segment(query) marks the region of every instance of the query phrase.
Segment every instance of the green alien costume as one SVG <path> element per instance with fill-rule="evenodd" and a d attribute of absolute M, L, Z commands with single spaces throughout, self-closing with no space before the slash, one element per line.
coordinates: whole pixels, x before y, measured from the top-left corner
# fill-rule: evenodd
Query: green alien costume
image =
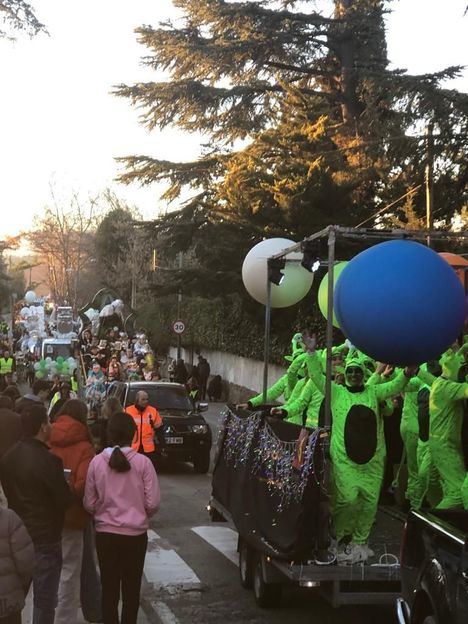
<path fill-rule="evenodd" d="M 302 334 L 296 333 L 292 339 L 292 355 L 286 355 L 285 359 L 291 363 L 285 375 L 281 376 L 272 386 L 267 389 L 266 398 L 266 404 L 271 403 L 283 396 L 285 403 L 289 400 L 298 381 L 305 376 L 305 371 L 303 363 L 297 367 L 296 361 L 299 356 L 304 353 L 304 347 L 302 341 Z M 259 393 L 248 401 L 249 408 L 254 408 L 265 403 L 263 393 Z"/>
<path fill-rule="evenodd" d="M 462 498 L 463 506 L 465 510 L 468 510 L 468 474 L 467 472 L 462 488 Z"/>
<path fill-rule="evenodd" d="M 323 394 L 318 390 L 314 382 L 309 379 L 304 379 L 299 395 L 291 396 L 290 400 L 282 407 L 287 414 L 286 421 L 299 425 L 314 428 L 318 427 L 320 408 L 324 398 Z M 304 412 L 305 414 L 305 424 L 304 421 Z"/>
<path fill-rule="evenodd" d="M 299 381 L 295 388 L 301 391 L 293 394 L 283 408 L 287 414 L 286 421 L 296 424 L 314 428 L 318 427 L 320 412 L 324 400 L 324 396 L 318 389 L 314 381 L 307 377 L 301 385 Z M 293 379 L 302 366 L 306 366 L 307 354 L 301 354 L 296 359 L 289 369 Z M 325 374 L 326 366 L 326 348 L 322 351 L 316 351 L 317 357 L 320 363 L 321 371 Z M 346 345 L 332 347 L 332 359 L 341 358 Z M 339 373 L 344 372 L 344 367 L 334 365 L 334 372 Z"/>
<path fill-rule="evenodd" d="M 383 474 L 386 451 L 382 418 L 379 409 L 380 404 L 403 390 L 409 380 L 402 371 L 392 381 L 353 388 L 332 383 L 331 403 L 333 415 L 333 421 L 331 437 L 332 479 L 333 486 L 331 507 L 336 537 L 339 540 L 346 536 L 351 536 L 353 542 L 358 545 L 366 543 L 376 514 Z M 307 360 L 309 375 L 316 385 L 320 392 L 324 393 L 324 380 L 316 354 L 310 354 Z M 360 359 L 348 359 L 346 367 L 359 367 L 365 376 L 365 368 Z"/>
<path fill-rule="evenodd" d="M 430 386 L 424 384 L 417 394 L 419 433 L 417 451 L 419 494 L 419 498 L 414 506 L 414 509 L 420 509 L 425 499 L 426 499 L 431 508 L 435 507 L 441 498 L 441 489 L 438 474 L 432 460 L 429 444 L 429 433 L 430 417 L 429 406 Z"/>
<path fill-rule="evenodd" d="M 421 491 L 418 473 L 418 459 L 417 459 L 419 435 L 418 408 L 418 393 L 424 384 L 419 378 L 412 378 L 405 388 L 403 407 L 400 428 L 400 432 L 405 449 L 408 475 L 406 494 L 406 498 L 410 503 L 411 508 L 415 509 L 419 508 L 421 501 Z"/>
<path fill-rule="evenodd" d="M 461 359 L 450 350 L 441 358 L 442 376 L 436 379 L 431 386 L 429 403 L 430 415 L 430 421 L 429 444 L 432 460 L 440 478 L 443 493 L 443 497 L 437 508 L 445 509 L 462 506 L 462 488 L 466 475 L 461 441 L 463 420 L 463 399 L 468 398 L 468 383 L 461 383 L 457 382 Z"/>

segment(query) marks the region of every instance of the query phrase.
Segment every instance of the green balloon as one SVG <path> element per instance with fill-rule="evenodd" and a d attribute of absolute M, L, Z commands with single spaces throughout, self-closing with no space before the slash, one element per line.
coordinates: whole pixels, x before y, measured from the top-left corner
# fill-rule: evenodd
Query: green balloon
<path fill-rule="evenodd" d="M 56 360 L 56 361 L 58 365 L 62 365 L 64 362 L 64 358 L 62 356 L 58 356 Z"/>
<path fill-rule="evenodd" d="M 320 284 L 318 292 L 318 302 L 320 310 L 326 320 L 327 318 L 328 294 L 328 272 L 323 278 Z M 339 277 L 341 273 L 348 263 L 349 262 L 345 261 L 334 265 L 334 289 L 336 288 L 336 284 Z M 340 328 L 338 321 L 335 314 L 333 314 L 333 324 L 335 327 Z"/>
<path fill-rule="evenodd" d="M 39 369 L 36 373 L 36 377 L 40 379 L 44 377 L 44 371 L 40 370 Z"/>
<path fill-rule="evenodd" d="M 46 366 L 46 361 L 43 359 L 42 358 L 39 362 L 39 366 L 40 368 L 45 370 Z"/>

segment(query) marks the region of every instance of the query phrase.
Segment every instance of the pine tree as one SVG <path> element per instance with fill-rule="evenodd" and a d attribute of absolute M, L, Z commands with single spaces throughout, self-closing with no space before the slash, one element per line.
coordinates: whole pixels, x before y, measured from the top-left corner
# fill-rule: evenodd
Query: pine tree
<path fill-rule="evenodd" d="M 166 23 L 159 28 L 141 27 L 138 31 L 141 43 L 150 51 L 144 63 L 169 73 L 170 81 L 118 87 L 117 93 L 143 109 L 142 121 L 151 129 L 174 125 L 189 132 L 200 131 L 209 136 L 209 146 L 196 162 L 174 163 L 141 156 L 123 158 L 126 168 L 120 179 L 148 183 L 167 180 L 166 200 L 178 199 L 184 186 L 202 192 L 192 206 L 220 210 L 231 218 L 246 219 L 261 229 L 280 227 L 299 237 L 331 221 L 352 225 L 373 213 L 381 202 L 389 201 L 422 181 L 425 149 L 424 126 L 432 122 L 436 138 L 434 148 L 438 171 L 436 185 L 445 217 L 450 217 L 466 201 L 468 96 L 439 87 L 442 81 L 457 75 L 461 68 L 453 67 L 435 74 L 414 77 L 402 71 L 388 71 L 383 17 L 386 3 L 379 0 L 336 0 L 332 18 L 311 9 L 315 2 L 238 2 L 222 0 L 174 0 L 185 16 L 182 27 Z M 423 195 L 417 201 L 421 210 Z"/>
<path fill-rule="evenodd" d="M 30 35 L 35 35 L 45 30 L 44 25 L 40 23 L 34 12 L 33 7 L 27 2 L 23 0 L 0 0 L 0 37 L 11 36 L 12 31 L 23 31 Z"/>
<path fill-rule="evenodd" d="M 325 2 L 285 0 L 172 0 L 184 16 L 182 21 L 137 29 L 139 40 L 147 52 L 143 63 L 168 75 L 166 81 L 118 86 L 115 91 L 142 111 L 141 120 L 149 130 L 173 126 L 188 132 L 200 132 L 207 139 L 201 157 L 193 162 L 172 162 L 141 154 L 119 159 L 125 168 L 120 178 L 124 183 L 166 182 L 165 200 L 177 202 L 188 193 L 192 195 L 183 207 L 156 220 L 150 228 L 157 240 L 159 256 L 174 270 L 157 273 L 153 292 L 160 294 L 180 291 L 208 298 L 222 294 L 221 305 L 236 307 L 240 296 L 242 311 L 257 318 L 240 282 L 242 260 L 248 250 L 263 237 L 284 236 L 297 240 L 331 223 L 355 226 L 364 221 L 370 226 L 374 215 L 388 204 L 410 192 L 413 222 L 424 214 L 425 128 L 433 126 L 435 174 L 434 190 L 437 219 L 448 227 L 454 214 L 461 213 L 467 202 L 468 95 L 441 86 L 461 72 L 456 66 L 434 74 L 412 75 L 403 70 L 389 70 L 383 20 L 390 3 L 386 0 L 335 0 L 331 16 L 317 9 Z M 191 259 L 185 271 L 175 271 L 174 255 L 183 249 Z M 275 312 L 274 317 L 285 323 L 281 345 L 295 322 L 289 313 Z M 261 327 L 253 324 L 254 332 L 261 334 Z M 211 344 L 224 342 L 218 335 Z"/>

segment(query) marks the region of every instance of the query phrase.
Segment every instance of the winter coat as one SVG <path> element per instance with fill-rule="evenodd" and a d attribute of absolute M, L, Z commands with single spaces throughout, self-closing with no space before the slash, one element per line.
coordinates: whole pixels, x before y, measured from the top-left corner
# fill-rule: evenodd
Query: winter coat
<path fill-rule="evenodd" d="M 25 394 L 24 396 L 17 399 L 15 405 L 15 412 L 21 415 L 25 409 L 35 405 L 44 405 L 44 403 L 37 395 L 31 394 Z"/>
<path fill-rule="evenodd" d="M 201 358 L 197 366 L 200 380 L 201 379 L 208 379 L 209 376 L 211 371 L 210 366 L 208 362 L 205 358 Z"/>
<path fill-rule="evenodd" d="M 65 511 L 71 501 L 71 492 L 64 477 L 62 461 L 51 454 L 47 446 L 36 438 L 28 438 L 20 441 L 7 451 L 0 461 L 0 478 L 10 508 L 14 510 L 23 521 L 35 545 L 56 543 L 60 541 L 63 526 Z"/>
<path fill-rule="evenodd" d="M 25 603 L 25 597 L 28 591 L 34 565 L 34 548 L 30 537 L 24 525 L 18 516 L 12 509 L 0 508 L 0 619 L 21 611 Z"/>
<path fill-rule="evenodd" d="M 107 448 L 93 459 L 88 472 L 84 502 L 85 508 L 94 516 L 96 531 L 101 532 L 129 535 L 139 535 L 145 532 L 149 526 L 149 519 L 158 509 L 160 502 L 160 491 L 157 476 L 151 460 L 144 455 L 136 452 L 128 446 L 121 449 L 127 458 L 131 466 L 131 470 L 124 472 L 119 472 L 109 467 L 109 461 L 113 448 Z"/>
<path fill-rule="evenodd" d="M 11 410 L 6 408 L 0 408 L 0 459 L 10 447 L 11 448 L 21 437 L 22 433 L 22 428 L 20 416 Z"/>
<path fill-rule="evenodd" d="M 52 453 L 62 460 L 64 469 L 70 469 L 71 473 L 68 482 L 74 497 L 72 505 L 67 509 L 64 528 L 77 530 L 84 529 L 88 517 L 82 504 L 87 473 L 90 463 L 95 454 L 88 430 L 86 426 L 70 416 L 63 414 L 53 423 L 49 445 Z"/>

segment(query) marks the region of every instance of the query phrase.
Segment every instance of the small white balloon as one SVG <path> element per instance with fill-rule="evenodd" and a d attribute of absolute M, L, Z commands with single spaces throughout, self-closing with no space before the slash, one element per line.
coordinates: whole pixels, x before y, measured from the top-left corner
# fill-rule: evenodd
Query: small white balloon
<path fill-rule="evenodd" d="M 27 291 L 24 298 L 27 303 L 31 304 L 35 302 L 37 297 L 36 298 L 36 294 L 34 291 L 30 290 L 31 291 Z"/>
<path fill-rule="evenodd" d="M 242 268 L 242 277 L 245 288 L 254 299 L 260 303 L 266 304 L 267 296 L 267 259 L 272 256 L 295 244 L 292 240 L 282 238 L 266 239 L 254 246 L 245 257 Z M 271 284 L 271 307 L 280 308 L 290 306 L 295 304 L 305 297 L 312 285 L 314 275 L 302 267 L 300 263 L 302 256 L 301 251 L 288 254 L 287 259 L 299 262 L 287 262 L 282 272 L 285 276 L 280 285 Z"/>

